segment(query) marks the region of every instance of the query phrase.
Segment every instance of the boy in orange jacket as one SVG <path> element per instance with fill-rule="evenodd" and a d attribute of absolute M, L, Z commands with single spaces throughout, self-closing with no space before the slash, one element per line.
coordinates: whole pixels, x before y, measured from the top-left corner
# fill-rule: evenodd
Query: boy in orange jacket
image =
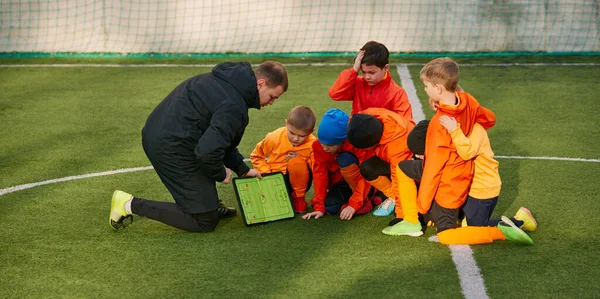
<path fill-rule="evenodd" d="M 354 115 L 349 124 L 347 135 L 348 141 L 355 147 L 361 149 L 373 149 L 375 155 L 360 164 L 360 173 L 370 184 L 395 201 L 395 213 L 397 218 L 403 218 L 405 213 L 418 215 L 416 204 L 406 207 L 400 204 L 398 195 L 397 166 L 400 161 L 411 159 L 412 155 L 407 146 L 407 134 L 413 129 L 414 124 L 396 113 L 380 108 L 370 108 Z M 407 234 L 415 236 L 422 235 L 421 227 L 417 219 L 415 224 Z"/>
<path fill-rule="evenodd" d="M 349 220 L 355 215 L 369 213 L 372 208 L 372 203 L 367 197 L 371 187 L 360 174 L 360 170 L 358 165 L 373 155 L 373 151 L 361 150 L 354 147 L 347 141 L 346 133 L 349 119 L 349 115 L 340 109 L 332 108 L 327 111 L 319 123 L 317 142 L 313 142 L 313 149 L 314 159 L 312 168 L 313 174 L 314 196 L 311 201 L 314 211 L 304 215 L 302 219 L 319 218 L 326 214 L 335 215 L 339 213 L 341 220 Z"/>
<path fill-rule="evenodd" d="M 354 62 L 353 67 L 342 71 L 334 84 L 329 90 L 329 96 L 336 101 L 352 101 L 352 115 L 369 108 L 384 108 L 399 114 L 414 124 L 411 105 L 404 90 L 393 81 L 389 69 L 389 51 L 383 44 L 373 41 L 369 41 L 360 49 Z M 359 71 L 362 71 L 363 76 L 359 76 Z"/>
<path fill-rule="evenodd" d="M 501 218 L 490 219 L 498 199 L 501 183 L 498 171 L 498 162 L 493 159 L 493 154 L 487 134 L 481 125 L 475 123 L 471 134 L 467 138 L 460 129 L 455 119 L 447 116 L 442 116 L 439 121 L 447 129 L 451 136 L 457 152 L 464 160 L 474 160 L 475 171 L 466 202 L 461 209 L 465 216 L 462 227 L 444 230 L 438 234 L 438 238 L 442 244 L 477 244 L 490 243 L 494 241 L 499 229 L 495 227 L 501 222 Z M 424 152 L 427 129 L 429 121 L 425 120 L 418 123 L 416 127 L 409 133 L 408 142 L 409 149 L 416 155 Z M 523 230 L 530 231 L 536 231 L 537 223 L 527 208 L 521 207 L 510 221 Z M 417 182 L 421 182 L 422 170 L 422 160 L 409 160 L 398 163 L 402 174 Z M 410 184 L 400 183 L 400 191 L 410 189 Z M 468 221 L 468 226 L 494 227 L 482 229 L 465 228 Z M 525 237 L 522 233 L 514 229 L 508 229 L 512 232 Z M 504 236 L 509 240 L 513 235 Z M 384 233 L 388 230 L 392 228 L 385 228 Z M 423 218 L 430 218 L 429 214 Z"/>
<path fill-rule="evenodd" d="M 501 181 L 498 169 L 498 163 L 495 159 L 487 133 L 483 127 L 477 123 L 474 124 L 471 134 L 467 137 L 462 131 L 455 118 L 444 115 L 440 118 L 440 122 L 450 135 L 457 152 L 463 160 L 474 160 L 474 175 L 466 202 L 462 209 L 465 215 L 466 226 L 497 226 L 501 219 L 490 219 L 497 203 L 501 187 Z M 447 230 L 438 234 L 439 241 L 445 244 L 473 244 L 490 243 L 494 241 L 493 229 L 488 231 L 488 234 L 474 233 L 463 227 L 452 230 Z M 535 231 L 537 227 L 537 223 L 529 210 L 521 206 L 511 221 L 522 230 Z"/>
<path fill-rule="evenodd" d="M 312 134 L 316 121 L 316 117 L 313 111 L 309 107 L 303 106 L 297 106 L 290 111 L 286 120 L 285 126 L 267 134 L 265 138 L 257 144 L 250 156 L 253 167 L 261 174 L 276 172 L 283 172 L 291 197 L 294 211 L 298 213 L 302 213 L 306 211 L 307 204 L 305 200 L 305 193 L 310 187 L 311 180 L 310 165 L 312 162 L 312 144 L 316 139 Z"/>
<path fill-rule="evenodd" d="M 457 241 L 455 236 L 463 234 L 456 231 L 459 210 L 465 202 L 473 178 L 474 164 L 472 160 L 466 161 L 459 156 L 452 142 L 452 138 L 439 120 L 444 115 L 454 117 L 461 126 L 462 132 L 466 135 L 470 135 L 476 122 L 486 129 L 495 124 L 495 115 L 489 110 L 481 106 L 470 94 L 457 90 L 459 77 L 458 64 L 449 58 L 437 58 L 425 65 L 421 71 L 420 76 L 430 101 L 437 110 L 430 122 L 427 130 L 423 164 L 423 172 L 417 198 L 417 206 L 421 214 L 429 213 L 436 226 L 440 241 L 446 244 L 452 244 Z M 507 218 L 503 216 L 503 221 L 510 226 L 500 225 L 496 227 L 468 227 L 470 235 L 487 236 L 493 240 L 500 240 L 509 239 L 526 244 L 533 244 L 530 238 Z"/>

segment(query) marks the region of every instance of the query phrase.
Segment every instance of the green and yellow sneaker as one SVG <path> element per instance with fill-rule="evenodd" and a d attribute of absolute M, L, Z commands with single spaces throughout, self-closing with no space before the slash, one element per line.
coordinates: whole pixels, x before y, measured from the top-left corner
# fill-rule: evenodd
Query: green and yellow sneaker
<path fill-rule="evenodd" d="M 422 235 L 423 233 L 421 225 L 419 222 L 415 223 L 411 223 L 406 221 L 402 221 L 394 225 L 386 227 L 382 231 L 383 234 L 397 236 L 410 236 L 417 237 Z"/>
<path fill-rule="evenodd" d="M 520 207 L 518 211 L 516 213 L 514 217 L 516 219 L 524 222 L 522 226 L 521 227 L 522 230 L 527 231 L 534 232 L 537 228 L 537 223 L 535 219 L 527 208 L 523 207 Z"/>
<path fill-rule="evenodd" d="M 502 231 L 505 236 L 506 240 L 512 241 L 518 243 L 526 245 L 534 245 L 533 240 L 524 231 L 519 228 L 506 216 L 502 216 L 501 219 L 502 220 L 497 227 Z"/>
<path fill-rule="evenodd" d="M 109 224 L 114 230 L 118 230 L 119 228 L 123 227 L 123 223 L 125 219 L 130 219 L 132 222 L 132 216 L 126 212 L 125 207 L 126 202 L 132 199 L 132 195 L 119 190 L 115 190 L 113 194 L 111 202 L 111 209 L 109 217 Z"/>

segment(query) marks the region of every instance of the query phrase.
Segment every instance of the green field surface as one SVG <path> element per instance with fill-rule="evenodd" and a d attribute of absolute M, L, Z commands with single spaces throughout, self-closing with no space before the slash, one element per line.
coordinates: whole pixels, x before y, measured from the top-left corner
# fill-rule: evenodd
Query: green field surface
<path fill-rule="evenodd" d="M 191 298 L 463 298 L 461 282 L 449 247 L 427 240 L 436 233 L 431 227 L 422 237 L 390 237 L 380 232 L 393 217 L 356 216 L 348 222 L 329 215 L 316 220 L 291 219 L 246 228 L 242 215 L 222 220 L 213 233 L 188 233 L 136 215 L 131 226 L 114 233 L 107 224 L 111 195 L 116 188 L 146 199 L 173 201 L 155 172 L 151 169 L 59 182 L 7 193 L 9 187 L 72 176 L 150 166 L 141 145 L 141 130 L 149 113 L 182 80 L 211 69 L 207 67 L 42 67 L 0 67 L 0 117 L 2 132 L 0 154 L 0 202 L 0 298 Z M 598 58 L 534 58 L 514 61 L 544 63 L 549 65 L 493 66 L 461 66 L 461 86 L 497 115 L 497 124 L 488 131 L 503 183 L 494 217 L 513 215 L 521 205 L 530 209 L 539 223 L 538 230 L 530 234 L 536 245 L 522 246 L 506 241 L 470 246 L 489 298 L 594 298 L 600 294 L 600 261 L 598 253 L 600 238 L 594 223 L 600 209 L 600 151 L 600 69 L 598 65 L 560 65 L 556 62 L 600 63 Z M 250 111 L 250 122 L 238 150 L 246 157 L 266 134 L 284 125 L 288 111 L 298 104 L 311 107 L 319 119 L 327 109 L 335 107 L 350 112 L 350 102 L 333 102 L 326 93 L 342 69 L 350 67 L 351 59 L 313 60 L 346 64 L 330 66 L 288 66 L 290 89 L 272 106 Z M 147 63 L 133 60 L 6 59 L 1 64 L 76 63 Z M 427 118 L 431 116 L 419 76 L 420 65 L 428 59 L 404 59 L 393 63 L 409 63 L 409 70 Z M 216 184 L 221 198 L 226 205 L 239 207 L 232 184 Z M 192 60 L 148 61 L 151 63 L 210 64 L 214 61 Z M 477 59 L 476 63 L 510 63 L 511 57 L 494 60 Z M 401 82 L 395 66 L 390 67 L 395 82 Z M 551 158 L 582 158 L 587 160 L 559 160 Z M 304 63 L 289 58 L 286 63 Z M 312 198 L 312 190 L 307 193 L 307 202 Z"/>

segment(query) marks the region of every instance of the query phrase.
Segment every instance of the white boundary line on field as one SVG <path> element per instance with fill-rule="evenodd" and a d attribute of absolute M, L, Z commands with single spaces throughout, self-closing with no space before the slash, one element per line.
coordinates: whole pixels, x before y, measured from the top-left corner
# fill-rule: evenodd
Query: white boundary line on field
<path fill-rule="evenodd" d="M 563 157 L 559 157 L 537 156 L 504 156 L 500 155 L 500 156 L 497 155 L 493 157 L 495 158 L 506 159 L 527 159 L 538 160 L 559 161 L 568 161 L 585 162 L 600 163 L 600 159 L 577 158 Z"/>
<path fill-rule="evenodd" d="M 83 179 L 102 176 L 124 173 L 148 170 L 153 170 L 152 165 L 143 167 L 127 168 L 87 174 L 71 176 L 66 177 L 19 185 L 6 188 L 0 190 L 0 196 L 11 193 L 28 189 L 39 186 L 67 181 Z M 600 159 L 573 158 L 563 157 L 552 157 L 518 156 L 495 156 L 495 158 L 504 159 L 513 159 L 536 160 L 561 161 L 585 162 L 600 163 Z M 244 161 L 248 162 L 250 161 L 247 157 Z"/>
<path fill-rule="evenodd" d="M 148 170 L 153 170 L 152 165 L 143 167 L 127 168 L 87 174 L 71 176 L 66 177 L 19 185 L 6 188 L 0 190 L 0 196 L 11 193 L 28 189 L 39 186 L 67 181 L 83 179 L 102 176 L 124 173 Z M 600 163 L 600 159 L 575 158 L 563 157 L 548 157 L 542 156 L 538 157 L 534 156 L 495 156 L 495 158 L 504 159 L 542 160 L 553 161 L 591 162 L 592 163 Z M 247 157 L 244 161 L 248 162 L 250 161 Z"/>
<path fill-rule="evenodd" d="M 449 248 L 458 273 L 462 292 L 466 299 L 474 299 L 489 298 L 487 294 L 483 278 L 480 273 L 480 270 L 474 258 L 472 250 L 468 245 L 450 245 Z M 399 64 L 397 68 L 400 78 L 401 84 L 407 93 L 410 102 L 413 108 L 413 116 L 416 123 L 425 119 L 423 108 L 416 93 L 416 89 L 409 72 L 407 65 Z"/>
<path fill-rule="evenodd" d="M 0 64 L 0 68 L 83 68 L 163 68 L 211 68 L 215 66 L 215 64 Z M 479 64 L 475 63 L 467 63 L 459 65 L 462 67 L 499 67 L 522 66 L 600 66 L 600 63 L 483 63 Z M 345 63 L 284 63 L 283 65 L 287 67 L 321 67 L 344 66 L 351 66 L 351 64 Z M 400 64 L 398 65 L 411 66 L 423 66 L 425 63 L 410 63 L 406 64 Z M 252 64 L 253 68 L 259 65 L 257 64 Z"/>
<path fill-rule="evenodd" d="M 144 167 L 140 167 L 120 169 L 102 172 L 84 174 L 82 175 L 71 176 L 43 181 L 14 186 L 8 188 L 0 189 L 0 196 L 10 193 L 23 190 L 28 189 L 39 186 L 44 185 L 62 182 L 81 179 L 110 175 L 124 173 L 140 171 L 153 169 L 153 166 L 148 166 Z"/>
<path fill-rule="evenodd" d="M 423 107 L 418 97 L 416 92 L 416 88 L 411 77 L 410 73 L 406 64 L 399 64 L 401 65 L 396 65 L 398 74 L 399 74 L 402 86 L 406 92 L 410 103 L 411 104 L 413 117 L 416 123 L 420 122 L 420 121 L 425 119 L 425 115 L 423 109 Z"/>
<path fill-rule="evenodd" d="M 469 245 L 451 245 L 449 246 L 451 253 L 452 259 L 455 264 L 460 280 L 461 290 L 466 299 L 474 299 L 489 298 L 486 292 L 484 281 L 473 255 L 473 251 Z"/>

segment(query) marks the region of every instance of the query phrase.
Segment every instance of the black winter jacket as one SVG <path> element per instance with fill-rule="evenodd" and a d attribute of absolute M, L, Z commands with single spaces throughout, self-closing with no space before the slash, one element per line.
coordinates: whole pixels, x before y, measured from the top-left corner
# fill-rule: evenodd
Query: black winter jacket
<path fill-rule="evenodd" d="M 224 165 L 240 176 L 248 172 L 250 168 L 243 162 L 243 157 L 237 149 L 249 120 L 248 113 L 249 108 L 261 109 L 256 79 L 250 64 L 246 62 L 227 62 L 215 66 L 211 72 L 195 76 L 184 81 L 171 92 L 151 113 L 142 131 L 146 152 L 164 159 L 173 159 L 171 165 L 181 165 L 180 170 L 183 174 L 199 166 L 205 174 L 216 181 L 223 181 L 226 176 Z"/>

